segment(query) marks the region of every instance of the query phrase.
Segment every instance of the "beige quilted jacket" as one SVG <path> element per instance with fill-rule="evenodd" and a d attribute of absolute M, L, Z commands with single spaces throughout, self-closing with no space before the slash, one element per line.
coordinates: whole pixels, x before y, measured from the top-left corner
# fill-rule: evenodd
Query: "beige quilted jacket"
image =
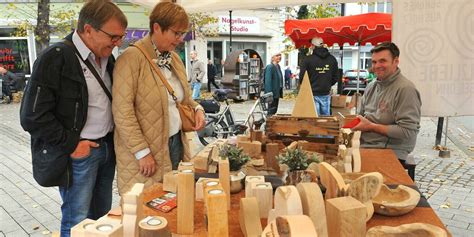
<path fill-rule="evenodd" d="M 118 59 L 115 65 L 114 75 L 112 108 L 115 124 L 115 149 L 117 161 L 117 179 L 119 194 L 123 194 L 130 190 L 135 183 L 145 183 L 145 188 L 163 180 L 163 174 L 171 170 L 171 162 L 169 156 L 168 142 L 169 126 L 168 103 L 168 91 L 151 67 L 143 54 L 135 47 L 128 47 Z M 139 164 L 134 155 L 136 152 L 149 147 L 156 162 L 156 172 L 153 177 L 145 177 L 139 173 Z M 197 103 L 193 101 L 187 80 L 183 63 L 177 54 L 172 52 L 172 70 L 181 82 L 185 92 L 183 103 L 197 106 Z M 142 46 L 152 58 L 156 58 L 151 42 L 151 38 L 147 36 L 136 43 Z M 182 139 L 184 146 L 184 160 L 190 160 L 189 145 L 182 132 Z M 156 82 L 151 74 L 155 74 Z"/>

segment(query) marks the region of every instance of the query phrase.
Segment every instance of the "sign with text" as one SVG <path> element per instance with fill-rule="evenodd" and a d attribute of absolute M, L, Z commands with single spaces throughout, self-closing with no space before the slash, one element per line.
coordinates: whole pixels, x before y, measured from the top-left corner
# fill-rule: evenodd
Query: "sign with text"
<path fill-rule="evenodd" d="M 260 19 L 256 17 L 249 17 L 233 16 L 232 19 L 232 33 L 235 34 L 259 34 L 260 32 Z M 228 16 L 219 16 L 218 21 L 219 33 L 229 33 L 229 27 L 231 20 Z"/>
<path fill-rule="evenodd" d="M 0 39 L 0 65 L 6 69 L 14 73 L 30 74 L 30 67 L 28 49 L 28 44 L 27 39 Z"/>
<path fill-rule="evenodd" d="M 392 2 L 394 9 L 399 9 L 393 13 L 393 41 L 400 47 L 400 67 L 404 75 L 410 80 L 414 82 L 421 95 L 422 103 L 422 116 L 437 116 L 441 117 L 448 116 L 474 115 L 474 40 L 474 34 L 472 22 L 472 14 L 474 10 L 474 5 L 471 0 L 452 1 L 448 0 L 401 0 Z"/>

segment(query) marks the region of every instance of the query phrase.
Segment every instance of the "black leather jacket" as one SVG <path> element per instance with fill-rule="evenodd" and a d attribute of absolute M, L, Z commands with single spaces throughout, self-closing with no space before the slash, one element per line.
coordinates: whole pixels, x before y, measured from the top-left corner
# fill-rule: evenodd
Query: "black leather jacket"
<path fill-rule="evenodd" d="M 80 139 L 80 133 L 86 122 L 88 106 L 88 90 L 82 68 L 73 48 L 61 42 L 55 44 L 44 50 L 34 63 L 32 74 L 25 91 L 20 111 L 20 121 L 24 130 L 30 133 L 33 164 L 33 173 L 37 181 L 41 184 L 38 179 L 42 174 L 35 171 L 35 161 L 47 159 L 63 162 L 75 149 Z M 71 172 L 64 170 L 64 174 L 51 182 L 58 182 L 50 186 L 69 184 Z M 112 80 L 114 59 L 111 55 L 107 68 Z M 72 33 L 64 39 L 72 41 Z M 63 170 L 64 167 L 57 167 Z"/>

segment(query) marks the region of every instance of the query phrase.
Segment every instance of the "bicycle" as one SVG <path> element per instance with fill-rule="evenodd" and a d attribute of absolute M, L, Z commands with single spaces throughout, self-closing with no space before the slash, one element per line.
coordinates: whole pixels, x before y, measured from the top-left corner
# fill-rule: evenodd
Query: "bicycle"
<path fill-rule="evenodd" d="M 230 89 L 216 89 L 212 96 L 217 103 L 221 102 L 225 102 L 225 108 L 219 113 L 220 108 L 206 109 L 206 104 L 201 101 L 201 102 L 206 112 L 206 126 L 197 132 L 200 141 L 204 146 L 210 143 L 215 139 L 224 138 L 235 135 L 244 134 L 251 125 L 262 126 L 265 122 L 267 118 L 268 105 L 273 99 L 273 94 L 270 92 L 259 97 L 255 102 L 251 108 L 246 119 L 242 121 L 236 121 L 229 104 L 227 95 L 233 91 Z M 259 107 L 259 111 L 255 110 Z"/>

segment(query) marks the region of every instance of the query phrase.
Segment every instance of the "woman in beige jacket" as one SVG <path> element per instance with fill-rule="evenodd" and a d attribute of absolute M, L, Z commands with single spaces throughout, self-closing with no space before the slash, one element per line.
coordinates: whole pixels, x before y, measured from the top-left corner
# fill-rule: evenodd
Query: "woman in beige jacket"
<path fill-rule="evenodd" d="M 112 106 L 115 124 L 115 147 L 117 160 L 118 186 L 121 195 L 128 191 L 136 183 L 145 183 L 146 187 L 158 182 L 162 182 L 163 174 L 178 167 L 180 160 L 190 160 L 189 146 L 181 129 L 181 120 L 175 102 L 161 80 L 166 79 L 175 92 L 178 102 L 191 105 L 196 109 L 196 130 L 200 129 L 205 126 L 204 113 L 201 107 L 191 99 L 191 94 L 187 80 L 184 66 L 180 58 L 173 50 L 182 42 L 189 25 L 189 19 L 183 8 L 175 3 L 167 2 L 161 2 L 155 6 L 150 15 L 150 34 L 135 44 L 143 49 L 159 67 L 159 73 L 155 72 L 143 53 L 136 47 L 132 46 L 126 49 L 116 62 L 114 73 L 113 96 L 113 102 Z"/>

